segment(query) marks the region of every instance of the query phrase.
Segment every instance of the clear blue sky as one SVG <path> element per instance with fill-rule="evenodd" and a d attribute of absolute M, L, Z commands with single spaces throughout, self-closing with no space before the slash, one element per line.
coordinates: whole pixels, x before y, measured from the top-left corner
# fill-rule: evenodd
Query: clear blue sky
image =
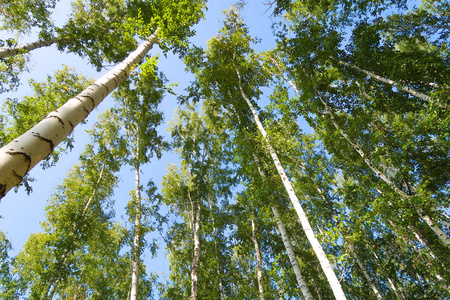
<path fill-rule="evenodd" d="M 33 192 L 29 197 L 22 190 L 15 194 L 12 190 L 0 203 L 0 214 L 3 218 L 0 222 L 0 229 L 6 233 L 14 248 L 13 255 L 19 252 L 30 234 L 41 230 L 39 223 L 45 219 L 45 205 L 56 187 L 63 179 L 67 170 L 77 163 L 78 158 L 88 140 L 84 130 L 89 129 L 96 120 L 96 115 L 112 104 L 112 100 L 109 96 L 88 119 L 88 124 L 79 126 L 75 131 L 75 147 L 71 153 L 64 155 L 56 166 L 44 171 L 38 165 L 31 172 L 31 176 L 38 180 L 32 184 Z M 107 72 L 105 71 L 98 73 L 90 67 L 87 62 L 72 54 L 58 52 L 55 47 L 33 50 L 30 59 L 30 72 L 22 75 L 22 84 L 18 92 L 7 94 L 0 94 L 0 106 L 8 96 L 20 99 L 25 95 L 31 93 L 27 85 L 27 81 L 30 77 L 37 81 L 43 81 L 47 75 L 52 75 L 54 71 L 61 69 L 63 64 L 73 67 L 77 72 L 87 77 L 97 78 Z M 270 10 L 266 12 L 269 7 L 263 4 L 264 0 L 250 1 L 245 8 L 243 16 L 250 29 L 250 35 L 262 38 L 262 43 L 258 45 L 258 50 L 267 50 L 275 45 L 272 35 L 271 26 Z M 214 36 L 222 26 L 223 15 L 222 10 L 229 8 L 236 1 L 222 0 L 209 0 L 205 19 L 196 26 L 197 36 L 191 40 L 197 45 L 205 46 L 208 39 Z M 179 95 L 194 77 L 185 73 L 183 63 L 176 57 L 170 56 L 166 59 L 161 55 L 160 70 L 164 72 L 170 83 L 179 82 L 179 87 L 174 89 Z M 151 178 L 159 186 L 168 164 L 178 162 L 174 154 L 166 153 L 160 161 L 155 160 L 143 168 L 143 182 Z M 134 183 L 128 171 L 125 167 L 121 174 L 121 181 L 115 195 L 116 203 L 116 217 L 120 220 L 129 197 L 129 191 L 133 189 Z M 57 5 L 53 20 L 58 24 L 62 24 L 70 12 L 70 0 L 62 0 Z M 148 271 L 168 272 L 165 258 L 161 254 L 155 259 L 151 261 L 148 257 L 144 260 L 148 267 Z M 166 124 L 170 119 L 177 105 L 175 96 L 166 95 L 162 108 L 165 114 Z M 35 40 L 35 36 L 23 37 L 21 44 Z M 155 54 L 159 51 L 156 46 L 150 53 Z M 0 39 L 9 36 L 0 32 Z M 166 131 L 165 125 L 161 130 Z"/>

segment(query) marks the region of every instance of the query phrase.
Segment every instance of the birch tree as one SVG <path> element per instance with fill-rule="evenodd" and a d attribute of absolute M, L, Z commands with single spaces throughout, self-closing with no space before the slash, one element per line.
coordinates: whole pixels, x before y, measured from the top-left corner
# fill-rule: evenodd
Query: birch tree
<path fill-rule="evenodd" d="M 304 230 L 310 241 L 334 292 L 337 299 L 345 299 L 345 295 L 333 270 L 324 252 L 322 247 L 316 238 L 304 211 L 280 162 L 276 153 L 267 138 L 267 134 L 259 118 L 258 114 L 244 88 L 248 89 L 252 86 L 251 98 L 258 98 L 260 94 L 257 88 L 264 83 L 262 78 L 257 75 L 259 70 L 246 61 L 245 55 L 251 53 L 247 32 L 235 11 L 230 11 L 228 19 L 225 22 L 225 26 L 220 35 L 210 41 L 209 48 L 206 52 L 207 62 L 201 75 L 199 74 L 197 78 L 203 77 L 206 84 L 209 79 L 208 84 L 214 87 L 226 98 L 229 91 L 234 99 L 227 100 L 236 101 L 241 98 L 247 105 L 247 110 L 257 126 L 261 134 L 266 141 L 266 147 L 270 154 L 293 205 L 296 210 Z M 228 70 L 227 74 L 220 72 L 220 70 Z M 234 76 L 229 78 L 231 71 Z"/>
<path fill-rule="evenodd" d="M 17 257 L 15 265 L 16 271 L 19 276 L 19 290 L 21 294 L 28 294 L 37 299 L 50 299 L 58 295 L 77 294 L 76 290 L 68 291 L 71 284 L 77 285 L 81 282 L 88 286 L 81 291 L 92 290 L 100 291 L 101 285 L 95 287 L 95 280 L 85 280 L 90 276 L 98 276 L 116 280 L 123 275 L 124 268 L 117 268 L 117 272 L 112 270 L 108 275 L 101 273 L 82 272 L 97 255 L 106 259 L 107 264 L 99 262 L 105 269 L 114 268 L 114 263 L 125 264 L 126 259 L 118 254 L 125 240 L 124 229 L 112 222 L 112 212 L 104 209 L 111 200 L 112 193 L 118 179 L 115 173 L 120 167 L 120 158 L 123 154 L 123 148 L 115 137 L 117 133 L 117 125 L 106 122 L 99 126 L 91 132 L 93 143 L 87 146 L 85 151 L 81 157 L 81 163 L 74 167 L 53 197 L 47 209 L 47 219 L 43 224 L 44 232 L 32 235 L 22 251 Z M 118 283 L 117 288 L 102 290 L 107 292 L 106 297 L 115 293 L 124 295 L 122 286 Z"/>
<path fill-rule="evenodd" d="M 171 275 L 172 284 L 165 288 L 164 297 L 170 299 L 178 297 L 189 297 L 193 299 L 212 297 L 213 293 L 217 295 L 227 295 L 225 284 L 222 280 L 215 280 L 205 275 L 214 272 L 212 276 L 217 276 L 216 270 L 225 269 L 216 262 L 210 260 L 211 251 L 224 242 L 215 239 L 221 236 L 224 229 L 218 229 L 209 225 L 212 220 L 216 220 L 213 216 L 219 213 L 208 211 L 208 207 L 217 207 L 219 201 L 226 201 L 229 193 L 229 187 L 234 182 L 226 177 L 229 171 L 225 164 L 221 166 L 226 161 L 227 151 L 223 148 L 227 135 L 222 130 L 220 121 L 217 123 L 213 121 L 215 117 L 213 111 L 206 111 L 202 116 L 195 110 L 195 106 L 188 105 L 186 109 L 177 111 L 177 119 L 171 123 L 171 131 L 174 138 L 174 144 L 182 160 L 181 168 L 171 166 L 168 173 L 163 182 L 164 202 L 170 205 L 170 210 L 184 220 L 184 224 L 176 223 L 171 226 L 170 233 L 171 238 L 168 248 L 171 258 L 171 269 L 177 273 L 190 274 L 189 278 L 185 275 L 183 280 L 178 274 Z M 185 259 L 185 264 L 181 265 L 178 260 Z"/>
<path fill-rule="evenodd" d="M 110 112 L 111 122 L 117 123 L 123 135 L 118 138 L 126 144 L 126 151 L 122 159 L 134 170 L 135 186 L 127 211 L 131 221 L 134 225 L 131 231 L 132 235 L 131 254 L 132 263 L 130 299 L 134 300 L 140 298 L 140 288 L 139 281 L 141 270 L 141 256 L 144 248 L 145 236 L 150 229 L 144 220 L 149 218 L 144 207 L 144 201 L 155 202 L 156 199 L 144 199 L 141 193 L 143 189 L 141 177 L 142 168 L 154 155 L 159 159 L 167 145 L 157 131 L 157 127 L 163 122 L 163 116 L 159 109 L 159 105 L 162 100 L 164 80 L 156 69 L 156 60 L 149 60 L 140 67 L 141 75 L 132 74 L 131 80 L 122 85 L 114 95 L 118 106 Z M 147 194 L 153 197 L 155 188 L 152 182 L 147 185 Z"/>
<path fill-rule="evenodd" d="M 140 63 L 147 53 L 158 40 L 158 34 L 163 36 L 165 41 L 160 44 L 166 49 L 174 49 L 180 51 L 182 44 L 191 33 L 190 26 L 198 21 L 202 14 L 203 2 L 199 1 L 188 3 L 180 1 L 167 6 L 159 13 L 163 14 L 154 18 L 154 23 L 149 25 L 140 23 L 144 29 L 140 34 L 148 39 L 143 43 L 121 63 L 108 73 L 96 81 L 75 97 L 70 99 L 58 109 L 52 112 L 43 120 L 21 136 L 2 148 L 0 155 L 1 166 L 0 171 L 0 196 L 2 197 L 14 186 L 20 183 L 23 177 L 41 160 L 50 154 L 53 150 L 74 128 L 78 124 L 85 119 L 94 108 L 110 93 L 123 82 L 133 68 Z M 176 22 L 177 18 L 183 18 L 184 23 Z M 181 24 L 177 28 L 176 24 Z M 160 31 L 156 32 L 158 27 Z"/>

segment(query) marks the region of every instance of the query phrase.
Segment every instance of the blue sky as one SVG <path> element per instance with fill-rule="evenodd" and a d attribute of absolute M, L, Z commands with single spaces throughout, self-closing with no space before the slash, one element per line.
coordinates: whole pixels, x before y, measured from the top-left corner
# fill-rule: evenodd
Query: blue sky
<path fill-rule="evenodd" d="M 0 202 L 0 229 L 6 233 L 14 248 L 13 255 L 19 252 L 30 234 L 41 230 L 39 223 L 45 219 L 45 205 L 58 184 L 62 181 L 68 169 L 77 163 L 79 155 L 83 150 L 88 139 L 84 130 L 89 129 L 95 121 L 98 114 L 114 102 L 109 96 L 88 118 L 89 122 L 76 128 L 75 133 L 75 146 L 71 153 L 62 156 L 60 161 L 56 166 L 44 171 L 38 166 L 33 169 L 30 175 L 38 180 L 32 184 L 33 192 L 29 197 L 23 190 L 16 193 L 12 191 Z M 31 78 L 37 81 L 43 81 L 47 75 L 51 75 L 65 64 L 75 69 L 77 73 L 96 79 L 108 71 L 98 73 L 85 61 L 73 54 L 58 52 L 54 46 L 32 51 L 30 58 L 30 72 L 22 75 L 21 80 L 22 84 L 16 93 L 0 94 L 0 105 L 9 97 L 14 97 L 20 99 L 31 92 L 26 81 Z M 257 50 L 267 50 L 276 46 L 272 36 L 270 10 L 266 11 L 269 7 L 261 1 L 251 1 L 245 8 L 243 16 L 249 27 L 251 35 L 262 39 L 262 43 L 257 45 Z M 229 8 L 236 1 L 218 0 L 213 0 L 208 2 L 208 10 L 204 19 L 195 27 L 197 34 L 191 41 L 197 45 L 205 47 L 207 40 L 214 36 L 222 26 L 223 10 Z M 185 72 L 183 63 L 175 56 L 170 55 L 167 59 L 160 55 L 159 69 L 164 72 L 170 83 L 179 82 L 179 86 L 174 89 L 180 95 L 193 77 Z M 160 161 L 154 160 L 143 168 L 143 183 L 151 178 L 159 186 L 167 168 L 167 163 L 177 163 L 177 157 L 171 153 L 166 153 Z M 116 217 L 120 220 L 129 197 L 129 192 L 134 186 L 133 178 L 130 174 L 131 170 L 124 169 L 121 173 L 121 181 L 115 195 L 116 203 Z M 63 24 L 70 12 L 70 0 L 63 0 L 58 3 L 54 15 L 55 24 Z M 173 111 L 177 106 L 176 97 L 172 95 L 166 95 L 162 105 L 166 123 L 171 119 Z M 164 272 L 168 271 L 165 259 L 160 255 L 152 261 L 147 256 L 145 260 L 149 271 Z M 36 36 L 22 37 L 19 44 L 34 41 Z M 159 51 L 157 46 L 149 52 L 155 56 Z M 0 38 L 8 37 L 8 33 L 0 32 Z M 165 124 L 160 130 L 166 131 Z"/>

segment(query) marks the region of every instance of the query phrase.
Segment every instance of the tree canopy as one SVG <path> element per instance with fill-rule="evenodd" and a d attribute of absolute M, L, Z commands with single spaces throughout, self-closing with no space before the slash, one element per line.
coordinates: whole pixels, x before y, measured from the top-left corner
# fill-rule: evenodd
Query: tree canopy
<path fill-rule="evenodd" d="M 42 185 L 53 183 L 40 224 L 22 245 L 16 244 L 15 237 L 0 227 L 0 298 L 5 299 L 326 299 L 450 299 L 450 86 L 450 4 L 446 1 L 328 1 L 290 0 L 250 3 L 239 1 L 222 12 L 220 28 L 207 38 L 197 34 L 204 26 L 213 26 L 208 13 L 219 6 L 202 0 L 131 0 L 16 1 L 0 0 L 0 195 L 3 203 L 18 202 L 16 195 L 28 194 L 27 199 L 37 199 Z M 40 67 L 35 55 L 42 51 L 67 58 L 67 64 L 53 73 L 30 78 L 25 86 L 27 71 Z M 253 36 L 255 7 L 267 13 L 258 15 L 258 22 L 272 23 L 270 29 L 261 36 Z M 176 61 L 186 69 L 167 79 Z M 91 74 L 82 74 L 81 63 L 92 68 Z M 5 221 L 16 217 L 13 213 L 0 213 Z M 64 7 L 65 19 L 54 19 Z M 76 126 L 81 122 L 87 128 L 83 134 Z M 157 165 L 161 158 L 170 164 Z M 41 171 L 32 168 L 40 163 Z"/>

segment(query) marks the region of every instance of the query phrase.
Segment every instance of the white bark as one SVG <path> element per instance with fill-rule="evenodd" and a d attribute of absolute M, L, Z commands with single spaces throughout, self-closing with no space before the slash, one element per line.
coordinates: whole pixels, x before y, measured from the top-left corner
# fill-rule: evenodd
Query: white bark
<path fill-rule="evenodd" d="M 274 149 L 270 144 L 265 130 L 254 107 L 242 88 L 240 75 L 238 70 L 236 70 L 239 80 L 239 88 L 242 96 L 247 103 L 253 115 L 256 124 L 261 134 L 265 140 L 267 148 L 271 156 L 277 170 L 293 205 L 298 215 L 301 225 L 315 253 L 319 260 L 320 264 L 333 291 L 334 295 L 337 300 L 346 299 L 345 295 L 338 279 L 323 249 L 315 235 L 314 231 L 312 229 L 306 214 L 301 205 L 286 174 Z"/>
<path fill-rule="evenodd" d="M 367 70 L 361 68 L 355 65 L 342 61 L 339 60 L 338 62 L 343 65 L 347 66 L 359 71 L 380 82 L 381 82 L 394 86 L 400 90 L 401 90 L 408 93 L 413 96 L 424 100 L 428 102 L 431 102 L 431 97 L 425 94 L 408 87 L 388 78 L 383 77 L 375 74 Z"/>
<path fill-rule="evenodd" d="M 317 94 L 324 105 L 327 113 L 330 117 L 332 124 L 354 149 L 363 159 L 367 166 L 371 169 L 373 173 L 379 177 L 386 183 L 399 195 L 405 200 L 409 203 L 411 203 L 410 196 L 402 190 L 395 185 L 388 177 L 385 173 L 376 167 L 369 159 L 358 143 L 351 140 L 349 136 L 341 129 L 339 125 L 336 121 L 334 115 L 332 111 L 328 105 L 324 100 L 320 94 L 320 92 L 316 90 Z M 428 215 L 424 215 L 422 210 L 420 208 L 416 208 L 416 211 L 420 217 L 436 234 L 441 241 L 446 245 L 450 245 L 450 239 L 442 229 L 434 223 L 432 219 Z"/>
<path fill-rule="evenodd" d="M 312 300 L 314 299 L 302 274 L 299 266 L 297 258 L 293 249 L 291 241 L 288 235 L 284 225 L 281 219 L 281 217 L 277 207 L 272 205 L 272 210 L 274 214 L 284 245 L 290 261 L 298 283 L 303 295 L 305 300 Z"/>
<path fill-rule="evenodd" d="M 324 104 L 327 114 L 329 115 L 334 127 L 338 130 L 341 135 L 345 138 L 354 149 L 363 159 L 370 169 L 394 190 L 398 194 L 404 199 L 410 203 L 410 196 L 400 189 L 389 179 L 385 173 L 381 171 L 373 165 L 362 150 L 362 147 L 355 142 L 351 140 L 348 136 L 340 127 L 335 120 L 334 115 L 327 103 L 323 99 L 319 91 L 315 90 L 322 103 Z M 444 244 L 449 245 L 450 243 L 450 237 L 446 235 L 444 231 L 438 226 L 436 224 L 428 215 L 424 215 L 422 209 L 418 208 L 417 207 L 416 211 L 422 220 L 435 232 L 438 237 Z M 275 61 L 277 60 L 271 59 L 280 71 L 280 76 L 293 87 L 297 94 L 301 95 L 295 84 L 287 78 L 287 77 L 282 71 L 280 65 Z M 450 228 L 450 222 L 444 222 L 444 224 Z"/>
<path fill-rule="evenodd" d="M 29 43 L 25 45 L 17 47 L 0 49 L 0 58 L 4 58 L 11 57 L 17 55 L 21 53 L 26 53 L 32 50 L 44 47 L 50 46 L 60 41 L 62 39 L 55 39 L 47 41 L 39 40 L 35 42 Z"/>
<path fill-rule="evenodd" d="M 136 200 L 135 209 L 135 214 L 134 235 L 132 253 L 132 279 L 130 297 L 131 300 L 136 300 L 139 288 L 139 275 L 140 255 L 141 229 L 140 231 L 141 223 L 141 203 L 140 182 L 139 165 L 138 167 L 139 162 L 137 162 L 135 168 L 135 202 Z"/>
<path fill-rule="evenodd" d="M 438 226 L 436 224 L 428 215 L 424 214 L 423 209 L 419 208 L 416 208 L 416 212 L 421 218 L 438 236 L 444 243 L 445 244 L 449 245 L 450 243 L 450 237 L 446 235 L 444 231 Z M 381 164 L 381 166 L 386 174 L 393 178 L 395 178 L 397 171 L 396 169 L 387 166 L 383 164 Z M 414 194 L 418 194 L 416 190 L 412 185 L 404 183 L 403 188 L 406 189 L 410 189 L 413 195 Z M 450 224 L 447 222 L 442 220 L 443 224 L 449 228 Z M 409 195 L 407 195 L 407 199 L 409 199 Z"/>
<path fill-rule="evenodd" d="M 191 293 L 190 300 L 196 300 L 198 296 L 198 272 L 200 260 L 200 220 L 201 206 L 199 201 L 197 207 L 197 211 L 193 228 L 194 238 L 194 251 L 192 267 L 191 276 Z"/>
<path fill-rule="evenodd" d="M 406 299 L 401 291 L 398 290 L 395 285 L 393 281 L 388 277 L 387 279 L 388 279 L 389 284 L 394 292 L 397 298 L 401 300 L 406 300 Z"/>
<path fill-rule="evenodd" d="M 378 287 L 376 286 L 371 277 L 368 273 L 364 265 L 359 257 L 351 245 L 349 245 L 349 249 L 356 261 L 358 265 L 362 271 L 365 277 L 372 289 L 376 296 L 379 300 L 383 299 L 380 292 Z"/>
<path fill-rule="evenodd" d="M 261 255 L 258 242 L 256 235 L 256 229 L 254 221 L 254 217 L 252 216 L 251 220 L 252 230 L 252 240 L 254 244 L 257 260 L 257 277 L 259 294 L 260 300 L 265 300 L 263 284 L 262 273 L 262 262 Z"/>
<path fill-rule="evenodd" d="M 208 196 L 209 209 L 210 207 L 212 222 L 213 228 L 214 246 L 217 263 L 217 275 L 218 283 L 219 287 L 220 299 L 223 300 L 225 299 L 222 281 L 222 277 L 220 269 L 220 261 L 218 252 L 217 239 L 217 232 L 215 224 L 215 219 L 212 213 L 213 209 L 213 207 L 210 199 Z"/>
<path fill-rule="evenodd" d="M 31 129 L 2 148 L 0 150 L 0 199 L 4 197 L 9 190 L 20 183 L 22 179 L 33 167 L 50 154 L 53 150 L 74 128 L 78 124 L 86 118 L 92 110 L 100 104 L 103 99 L 125 80 L 135 66 L 139 64 L 158 39 L 156 31 L 147 41 L 142 44 L 123 61 L 108 73 L 100 78 L 75 97 L 70 99 L 62 106 L 58 109 L 52 112 L 43 120 Z"/>

